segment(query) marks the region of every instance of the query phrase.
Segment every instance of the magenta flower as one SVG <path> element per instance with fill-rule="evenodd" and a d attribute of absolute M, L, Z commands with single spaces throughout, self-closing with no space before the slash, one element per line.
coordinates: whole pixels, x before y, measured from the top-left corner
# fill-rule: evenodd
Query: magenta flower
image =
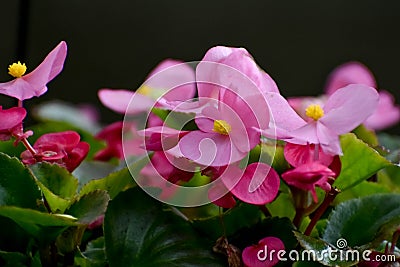
<path fill-rule="evenodd" d="M 29 150 L 27 150 L 21 153 L 22 162 L 29 165 L 44 161 L 58 164 L 71 172 L 82 162 L 88 153 L 89 149 L 89 144 L 85 142 L 81 142 L 79 134 L 73 131 L 64 131 L 66 132 L 51 133 L 45 134 L 38 138 L 33 147 L 36 153 L 34 156 Z"/>
<path fill-rule="evenodd" d="M 245 248 L 242 253 L 242 258 L 243 262 L 246 267 L 270 267 L 274 266 L 279 263 L 278 252 L 285 249 L 284 243 L 280 239 L 276 237 L 267 237 L 260 240 L 257 245 L 253 245 Z"/>
<path fill-rule="evenodd" d="M 13 135 L 16 137 L 22 134 L 22 128 L 21 126 L 24 119 L 26 115 L 26 111 L 24 108 L 20 107 L 15 107 L 5 110 L 2 109 L 2 106 L 0 106 L 0 140 L 2 141 L 6 141 L 10 139 Z"/>
<path fill-rule="evenodd" d="M 339 135 L 349 132 L 365 121 L 374 111 L 378 103 L 379 96 L 375 89 L 364 85 L 354 84 L 337 90 L 329 97 L 324 105 L 314 104 L 309 105 L 306 109 L 307 121 L 303 119 L 291 108 L 289 104 L 281 95 L 274 93 L 267 93 L 267 100 L 271 107 L 271 111 L 275 122 L 277 136 L 281 139 L 294 144 L 319 144 L 324 152 L 333 155 L 342 155 L 339 139 Z M 267 136 L 272 134 L 267 131 L 263 131 Z"/>
<path fill-rule="evenodd" d="M 330 169 L 326 166 L 317 161 L 309 163 L 303 164 L 297 167 L 282 174 L 282 178 L 287 184 L 306 191 L 310 191 L 312 195 L 315 202 L 319 202 L 315 190 L 315 186 L 318 186 L 327 192 L 331 190 L 331 186 L 328 180 L 332 177 L 335 177 L 336 174 Z"/>
<path fill-rule="evenodd" d="M 299 145 L 288 143 L 286 143 L 284 149 L 284 156 L 286 160 L 291 166 L 295 167 L 315 161 L 319 161 L 322 165 L 329 166 L 333 162 L 334 156 L 327 154 L 322 151 L 321 147 L 317 147 L 313 144 L 309 145 Z"/>
<path fill-rule="evenodd" d="M 135 92 L 122 89 L 123 90 L 103 89 L 98 92 L 99 99 L 105 106 L 116 112 L 134 114 L 149 111 L 156 103 L 160 97 L 166 101 L 184 101 L 194 97 L 196 90 L 195 83 L 194 85 L 195 77 L 194 71 L 189 65 L 177 60 L 168 59 L 161 62 L 149 75 L 144 83 Z M 129 106 L 129 104 L 132 98 L 134 98 L 134 104 Z"/>
<path fill-rule="evenodd" d="M 145 152 L 141 147 L 142 142 L 141 137 L 137 135 L 137 131 L 136 126 L 133 122 L 126 123 L 120 122 L 116 122 L 106 127 L 100 132 L 96 136 L 96 138 L 106 141 L 106 148 L 103 149 L 97 152 L 94 157 L 95 160 L 103 161 L 107 161 L 113 158 L 124 159 L 124 156 L 130 156 L 134 155 L 136 156 L 143 155 Z M 129 131 L 130 137 L 123 140 L 123 135 Z M 123 141 L 125 142 L 125 152 L 124 150 Z"/>
<path fill-rule="evenodd" d="M 47 83 L 56 77 L 61 71 L 66 57 L 67 49 L 66 43 L 64 41 L 59 44 L 51 51 L 40 65 L 30 73 L 24 76 L 27 68 L 25 64 L 15 63 L 9 66 L 9 74 L 16 78 L 10 82 L 0 83 L 0 94 L 7 95 L 19 99 L 20 101 L 44 94 L 47 90 Z"/>

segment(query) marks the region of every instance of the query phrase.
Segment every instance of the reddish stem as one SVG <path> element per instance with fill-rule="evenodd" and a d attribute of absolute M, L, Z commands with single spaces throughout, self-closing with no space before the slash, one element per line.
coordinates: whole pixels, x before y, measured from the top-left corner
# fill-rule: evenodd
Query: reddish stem
<path fill-rule="evenodd" d="M 340 191 L 337 189 L 333 187 L 332 187 L 330 191 L 326 193 L 325 199 L 324 199 L 323 203 L 319 206 L 310 222 L 305 231 L 304 234 L 308 236 L 309 235 L 310 235 L 315 226 L 318 221 L 322 216 L 335 198 Z"/>

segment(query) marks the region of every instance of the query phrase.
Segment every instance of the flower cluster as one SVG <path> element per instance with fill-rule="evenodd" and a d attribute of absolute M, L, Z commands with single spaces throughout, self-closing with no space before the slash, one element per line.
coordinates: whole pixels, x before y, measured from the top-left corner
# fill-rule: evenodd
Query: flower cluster
<path fill-rule="evenodd" d="M 15 146 L 20 142 L 24 144 L 27 150 L 21 153 L 22 162 L 29 165 L 44 161 L 58 164 L 64 167 L 71 172 L 84 160 L 89 151 L 89 147 L 88 143 L 80 141 L 80 136 L 78 133 L 71 131 L 44 134 L 38 138 L 33 146 L 29 143 L 27 138 L 33 134 L 32 130 L 24 133 L 23 126 L 23 121 L 28 113 L 23 107 L 23 101 L 31 98 L 35 96 L 38 97 L 44 94 L 47 90 L 47 84 L 61 72 L 67 53 L 67 46 L 65 42 L 61 42 L 51 51 L 40 65 L 31 72 L 25 75 L 27 66 L 19 61 L 10 65 L 8 69 L 10 75 L 16 78 L 8 82 L 0 83 L 0 94 L 18 99 L 18 107 L 14 107 L 7 109 L 3 109 L 0 105 L 0 140 L 5 141 L 9 140 L 11 137 L 15 138 Z"/>
<path fill-rule="evenodd" d="M 137 131 L 141 142 L 125 144 L 119 139 L 121 149 L 112 154 L 120 159 L 132 156 L 136 146 L 151 154 L 152 158 L 141 174 L 142 179 L 137 180 L 144 187 L 157 187 L 161 192 L 156 197 L 165 202 L 176 196 L 178 189 L 200 175 L 207 178 L 204 183 L 208 186 L 208 200 L 221 207 L 228 208 L 235 206 L 238 200 L 255 205 L 262 205 L 272 202 L 279 194 L 282 181 L 291 189 L 294 200 L 297 194 L 311 196 L 315 206 L 319 202 L 316 186 L 328 193 L 335 189 L 331 186 L 341 171 L 341 163 L 339 159 L 343 154 L 339 137 L 363 124 L 370 129 L 379 130 L 397 123 L 400 119 L 400 108 L 394 105 L 392 96 L 386 91 L 377 92 L 375 78 L 362 63 L 351 62 L 337 68 L 329 77 L 324 95 L 319 97 L 302 97 L 286 99 L 281 94 L 274 80 L 258 66 L 246 49 L 217 46 L 210 49 L 194 68 L 185 63 L 173 60 L 164 61 L 154 69 L 137 91 L 105 89 L 99 90 L 99 97 L 103 104 L 115 111 L 126 115 L 124 123 L 132 123 L 131 116 L 141 114 L 146 117 L 146 122 Z M 271 166 L 273 160 L 263 159 L 263 153 L 256 152 L 258 147 L 273 146 L 277 142 L 284 147 L 284 157 L 289 167 L 279 173 Z M 243 260 L 249 266 L 255 266 L 255 248 L 247 248 L 243 253 Z M 260 244 L 272 242 L 265 238 Z M 304 203 L 295 203 L 300 208 Z"/>

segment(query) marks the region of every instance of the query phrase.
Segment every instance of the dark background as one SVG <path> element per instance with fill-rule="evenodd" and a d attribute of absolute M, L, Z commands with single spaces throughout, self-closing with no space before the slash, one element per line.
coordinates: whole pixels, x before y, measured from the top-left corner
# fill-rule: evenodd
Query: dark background
<path fill-rule="evenodd" d="M 166 58 L 175 58 L 187 61 L 200 60 L 209 48 L 216 45 L 243 46 L 254 56 L 259 65 L 275 79 L 283 95 L 287 96 L 304 95 L 316 95 L 322 92 L 326 77 L 334 67 L 346 61 L 357 60 L 367 65 L 375 75 L 379 88 L 386 89 L 395 95 L 399 104 L 400 100 L 399 86 L 400 38 L 400 0 L 340 0 L 330 1 L 312 0 L 308 1 L 286 0 L 248 0 L 244 1 L 212 0 L 193 1 L 185 0 L 107 0 L 86 1 L 82 0 L 3 0 L 0 4 L 0 81 L 7 81 L 11 78 L 7 73 L 8 65 L 17 60 L 25 60 L 30 71 L 37 66 L 49 51 L 62 40 L 68 41 L 68 55 L 64 70 L 49 86 L 49 92 L 42 97 L 26 101 L 28 107 L 49 99 L 60 99 L 74 103 L 89 102 L 101 107 L 97 95 L 98 89 L 105 87 L 135 89 L 142 83 L 148 73 L 157 63 Z M 101 106 L 102 119 L 109 122 L 121 118 Z M 5 107 L 10 100 L 2 96 L 0 101 Z M 399 127 L 390 130 L 399 132 Z"/>

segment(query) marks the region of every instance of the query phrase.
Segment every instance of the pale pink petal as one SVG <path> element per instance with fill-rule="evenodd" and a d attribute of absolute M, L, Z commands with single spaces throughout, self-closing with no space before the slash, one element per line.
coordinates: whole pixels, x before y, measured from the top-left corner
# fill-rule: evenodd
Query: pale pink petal
<path fill-rule="evenodd" d="M 353 84 L 337 90 L 329 98 L 323 108 L 325 113 L 325 115 L 318 121 L 339 135 L 349 132 L 365 121 L 375 110 L 379 100 L 379 96 L 377 92 L 374 88 L 358 84 Z"/>
<path fill-rule="evenodd" d="M 400 106 L 394 104 L 394 97 L 389 92 L 385 91 L 379 91 L 379 102 L 377 108 L 373 114 L 363 123 L 367 128 L 375 130 L 381 130 L 387 128 L 396 124 L 400 121 Z"/>
<path fill-rule="evenodd" d="M 301 127 L 290 132 L 289 133 L 290 138 L 282 138 L 284 139 L 281 139 L 294 144 L 304 145 L 308 143 L 313 144 L 317 144 L 321 143 L 317 135 L 317 123 L 313 121 Z"/>
<path fill-rule="evenodd" d="M 284 244 L 279 238 L 273 237 L 266 237 L 259 241 L 257 245 L 253 245 L 245 248 L 242 253 L 242 258 L 243 262 L 246 267 L 270 267 L 274 266 L 279 263 L 278 252 L 285 250 Z M 275 253 L 271 253 L 272 250 Z"/>
<path fill-rule="evenodd" d="M 333 94 L 336 90 L 346 86 L 350 84 L 363 84 L 371 87 L 376 88 L 376 83 L 375 79 L 373 75 L 367 67 L 362 64 L 358 62 L 349 62 L 339 66 L 333 70 L 331 74 L 329 75 L 325 89 L 325 92 L 329 95 Z"/>
<path fill-rule="evenodd" d="M 207 133 L 200 131 L 192 131 L 183 137 L 180 141 L 178 145 L 181 152 L 184 156 L 193 161 L 199 164 L 206 166 L 221 166 L 228 165 L 234 162 L 236 162 L 244 158 L 248 154 L 238 151 L 232 144 L 229 136 L 222 135 L 218 133 Z"/>
<path fill-rule="evenodd" d="M 0 93 L 22 100 L 31 98 L 35 96 L 39 96 L 45 93 L 47 89 L 46 85 L 60 73 L 63 68 L 63 66 L 66 56 L 67 51 L 67 47 L 66 42 L 62 41 L 48 54 L 44 60 L 38 67 L 28 74 L 19 78 L 17 78 L 9 82 L 4 83 L 0 83 Z"/>
<path fill-rule="evenodd" d="M 0 105 L 0 131 L 5 130 L 12 130 L 10 129 L 20 124 L 21 124 L 27 113 L 25 109 L 21 107 L 13 107 L 9 109 L 4 109 L 4 111 Z"/>
<path fill-rule="evenodd" d="M 144 95 L 127 90 L 119 89 L 120 90 L 110 89 L 102 89 L 98 91 L 98 96 L 103 105 L 112 110 L 116 112 L 124 114 L 126 111 L 130 114 L 134 114 L 142 112 L 147 112 L 155 105 L 155 101 Z"/>
<path fill-rule="evenodd" d="M 169 101 L 182 101 L 190 99 L 194 96 L 196 91 L 195 78 L 195 72 L 193 68 L 187 64 L 181 61 L 177 60 L 170 59 L 166 59 L 157 65 L 150 73 L 144 84 L 155 90 L 162 90 L 164 93 L 163 98 Z"/>
<path fill-rule="evenodd" d="M 145 136 L 145 146 L 147 150 L 157 151 L 161 150 L 165 151 L 170 149 L 174 147 L 178 144 L 180 138 L 189 132 L 187 131 L 181 131 L 171 128 L 164 126 L 155 126 L 157 127 L 152 127 L 144 130 L 138 131 L 138 136 Z"/>
<path fill-rule="evenodd" d="M 289 132 L 299 128 L 307 124 L 293 109 L 286 100 L 280 94 L 274 93 L 266 93 L 266 98 L 271 110 L 271 121 L 276 129 L 278 139 L 281 135 L 285 135 Z"/>
<path fill-rule="evenodd" d="M 228 189 L 230 188 L 231 192 L 234 196 L 247 203 L 257 205 L 261 205 L 272 202 L 275 198 L 278 192 L 279 188 L 280 180 L 279 176 L 273 168 L 266 164 L 257 162 L 259 163 L 253 163 L 247 166 L 242 176 L 238 182 L 234 179 L 230 179 L 230 177 L 225 175 L 221 176 L 225 185 Z"/>
<path fill-rule="evenodd" d="M 326 153 L 332 155 L 342 155 L 342 150 L 340 144 L 339 136 L 331 129 L 326 127 L 325 125 L 321 123 L 317 123 L 317 134 L 319 141 L 319 143 L 324 153 Z"/>

